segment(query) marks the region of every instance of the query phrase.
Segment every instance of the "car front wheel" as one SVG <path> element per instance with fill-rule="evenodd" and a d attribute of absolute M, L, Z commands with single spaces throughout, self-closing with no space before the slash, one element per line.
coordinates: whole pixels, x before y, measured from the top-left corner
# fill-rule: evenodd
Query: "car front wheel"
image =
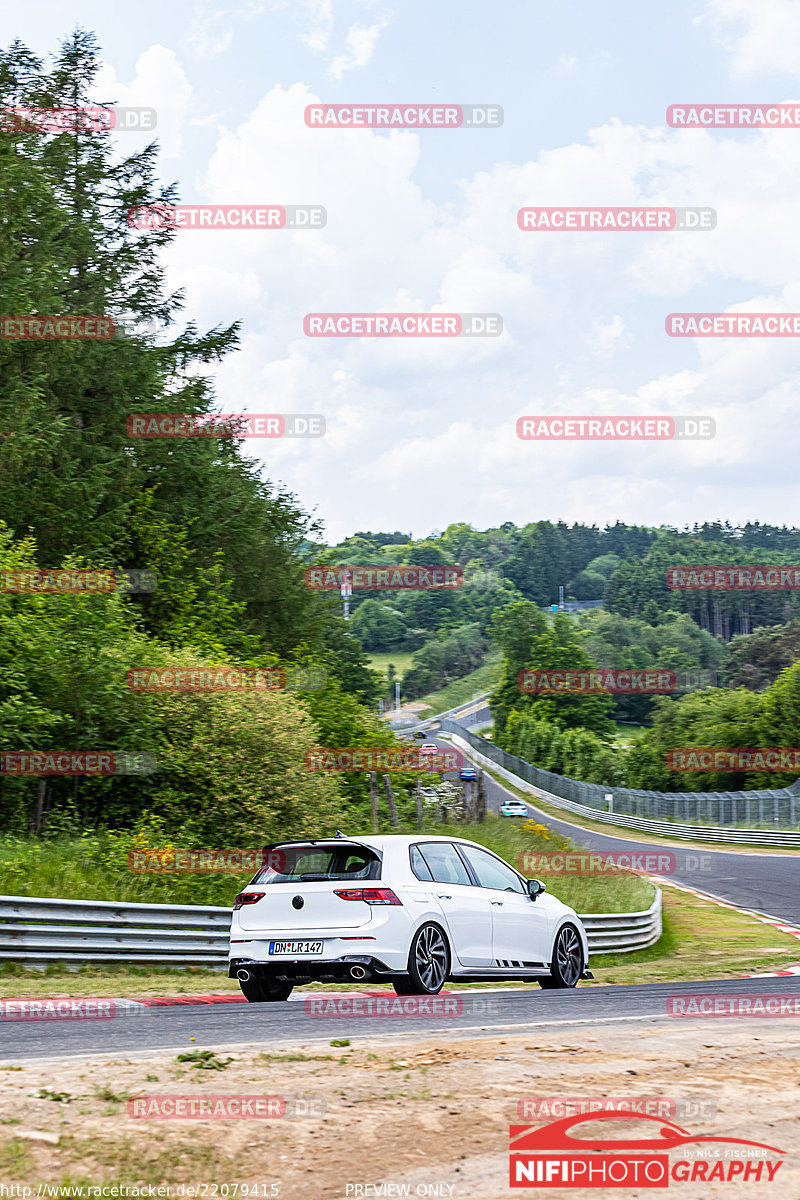
<path fill-rule="evenodd" d="M 289 983 L 278 982 L 272 983 L 266 980 L 252 979 L 247 981 L 239 980 L 241 990 L 246 1000 L 251 1003 L 258 1002 L 283 1001 L 287 1000 L 293 989 L 293 985 Z"/>
<path fill-rule="evenodd" d="M 584 966 L 583 946 L 577 930 L 571 925 L 565 925 L 559 930 L 554 947 L 553 959 L 550 965 L 550 976 L 539 980 L 540 986 L 545 989 L 566 988 L 574 988 L 583 974 Z"/>
<path fill-rule="evenodd" d="M 397 995 L 434 995 L 440 992 L 449 973 L 450 967 L 450 954 L 446 937 L 440 928 L 432 923 L 421 927 L 415 935 L 410 948 L 407 976 L 397 977 L 392 982 Z"/>

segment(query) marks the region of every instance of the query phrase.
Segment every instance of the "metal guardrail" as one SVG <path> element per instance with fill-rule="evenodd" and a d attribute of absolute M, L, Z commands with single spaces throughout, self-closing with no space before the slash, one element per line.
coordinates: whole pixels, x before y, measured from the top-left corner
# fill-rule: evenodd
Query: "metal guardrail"
<path fill-rule="evenodd" d="M 429 729 L 431 725 L 437 723 L 442 719 L 452 719 L 458 717 L 458 715 L 480 703 L 488 702 L 489 692 L 485 692 L 464 703 L 446 711 L 426 717 L 416 724 L 411 723 L 394 732 L 405 735 Z"/>
<path fill-rule="evenodd" d="M 659 821 L 606 812 L 568 800 L 526 780 L 498 762 L 496 756 L 477 751 L 473 743 L 484 741 L 475 735 L 466 736 L 468 731 L 461 729 L 458 734 L 449 734 L 455 745 L 460 744 L 476 761 L 491 768 L 520 790 L 528 793 L 535 799 L 540 798 L 563 810 L 600 823 L 689 840 L 721 842 L 791 848 L 800 846 L 800 830 L 753 829 L 712 826 L 697 826 L 668 821 Z M 491 749 L 502 755 L 506 753 L 486 741 Z"/>
<path fill-rule="evenodd" d="M 231 909 L 226 907 L 185 906 L 0 896 L 0 960 L 15 961 L 35 966 L 61 962 L 71 966 L 86 963 L 123 962 L 176 963 L 180 965 L 220 965 L 227 956 Z"/>
<path fill-rule="evenodd" d="M 443 718 L 440 723 L 442 731 L 460 736 L 474 749 L 486 755 L 491 764 L 508 771 L 570 811 L 584 813 L 593 819 L 638 829 L 657 831 L 659 823 L 677 836 L 702 838 L 705 829 L 705 840 L 753 841 L 752 833 L 756 833 L 756 843 L 764 831 L 787 830 L 785 836 L 767 844 L 800 845 L 800 780 L 783 789 L 730 792 L 687 792 L 666 793 L 589 783 L 544 770 L 478 736 L 457 719 Z M 719 839 L 720 829 L 732 829 L 732 837 Z M 607 798 L 610 793 L 613 799 L 613 814 L 608 813 Z M 678 835 L 679 828 L 702 831 Z"/>
<path fill-rule="evenodd" d="M 0 896 L 0 959 L 40 968 L 58 962 L 73 968 L 86 963 L 147 963 L 185 966 L 204 965 L 221 968 L 227 960 L 231 909 L 226 907 L 185 906 Z M 646 912 L 585 915 L 580 917 L 586 928 L 591 952 L 630 952 L 653 944 L 661 935 L 661 895 L 658 889 L 652 906 Z"/>
<path fill-rule="evenodd" d="M 662 894 L 660 888 L 655 888 L 655 896 L 651 907 L 646 911 L 630 913 L 581 914 L 580 918 L 586 931 L 591 954 L 606 953 L 627 953 L 646 948 L 658 941 L 662 932 Z"/>

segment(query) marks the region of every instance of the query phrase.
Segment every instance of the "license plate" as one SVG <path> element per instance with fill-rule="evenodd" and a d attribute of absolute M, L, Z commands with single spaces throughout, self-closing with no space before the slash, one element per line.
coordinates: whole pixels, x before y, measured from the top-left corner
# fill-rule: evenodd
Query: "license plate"
<path fill-rule="evenodd" d="M 269 945 L 269 954 L 310 955 L 321 955 L 323 950 L 323 941 L 272 941 Z"/>

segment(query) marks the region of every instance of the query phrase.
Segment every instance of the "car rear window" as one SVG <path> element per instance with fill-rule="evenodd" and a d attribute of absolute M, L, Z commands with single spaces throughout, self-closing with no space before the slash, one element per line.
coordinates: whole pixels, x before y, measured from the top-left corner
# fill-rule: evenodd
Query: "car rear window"
<path fill-rule="evenodd" d="M 254 885 L 324 881 L 376 880 L 381 878 L 381 859 L 375 851 L 368 847 L 349 844 L 326 846 L 307 844 L 298 844 L 277 848 L 284 857 L 279 871 L 272 865 L 264 865 L 250 883 Z"/>
<path fill-rule="evenodd" d="M 455 848 L 452 844 L 446 843 L 428 842 L 419 844 L 417 847 L 429 868 L 434 881 L 444 883 L 471 885 L 471 880 L 464 865 Z"/>
<path fill-rule="evenodd" d="M 419 847 L 412 846 L 410 852 L 410 860 L 412 869 L 417 878 L 427 881 L 433 881 L 433 877 L 430 870 L 421 853 Z"/>

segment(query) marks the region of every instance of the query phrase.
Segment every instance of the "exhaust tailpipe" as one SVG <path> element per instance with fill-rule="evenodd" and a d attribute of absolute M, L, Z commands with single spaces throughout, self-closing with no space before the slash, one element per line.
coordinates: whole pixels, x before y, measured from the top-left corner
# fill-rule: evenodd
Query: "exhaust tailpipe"
<path fill-rule="evenodd" d="M 251 980 L 252 976 L 250 971 L 246 969 L 239 969 L 237 972 L 237 978 L 241 981 L 246 982 Z"/>
<path fill-rule="evenodd" d="M 367 976 L 367 970 L 361 965 L 357 964 L 350 967 L 350 974 L 353 979 L 358 980 L 364 980 Z"/>

